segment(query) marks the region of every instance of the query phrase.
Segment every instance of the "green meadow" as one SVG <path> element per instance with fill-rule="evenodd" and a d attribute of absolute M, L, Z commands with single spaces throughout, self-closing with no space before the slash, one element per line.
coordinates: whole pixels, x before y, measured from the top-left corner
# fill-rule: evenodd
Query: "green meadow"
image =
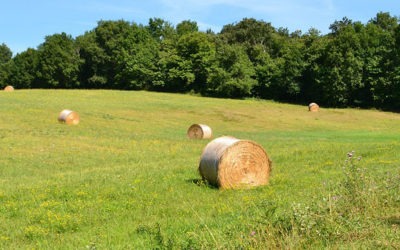
<path fill-rule="evenodd" d="M 137 91 L 87 90 L 17 90 L 13 92 L 0 92 L 0 249 L 303 249 L 400 248 L 400 114 L 373 110 L 321 108 L 319 112 L 308 112 L 308 107 L 260 100 L 238 100 L 206 98 L 197 96 Z M 201 178 L 197 170 L 202 150 L 210 140 L 189 140 L 186 135 L 187 129 L 194 123 L 206 124 L 212 128 L 215 137 L 226 135 L 255 141 L 263 147 L 273 162 L 269 185 L 251 189 L 235 190 L 220 190 L 208 185 Z M 72 109 L 80 115 L 80 124 L 69 126 L 56 121 L 62 109 Z"/>

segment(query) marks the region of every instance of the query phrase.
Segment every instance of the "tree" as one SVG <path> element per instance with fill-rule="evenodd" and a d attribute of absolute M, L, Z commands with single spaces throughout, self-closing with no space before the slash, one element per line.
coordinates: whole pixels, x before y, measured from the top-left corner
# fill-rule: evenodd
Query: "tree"
<path fill-rule="evenodd" d="M 221 38 L 225 40 L 228 44 L 239 44 L 244 45 L 251 61 L 255 60 L 253 53 L 253 48 L 260 45 L 263 49 L 265 51 L 271 55 L 274 55 L 274 50 L 273 35 L 275 31 L 271 24 L 263 21 L 259 21 L 253 18 L 246 18 L 235 24 L 225 25 L 222 29 L 220 34 Z"/>
<path fill-rule="evenodd" d="M 156 81 L 153 82 L 153 88 L 156 90 L 171 92 L 185 92 L 190 90 L 189 86 L 193 83 L 195 79 L 195 75 L 192 69 L 192 65 L 191 61 L 181 57 L 173 40 L 167 40 L 163 41 L 161 47 L 156 65 L 159 70 L 159 73 Z"/>
<path fill-rule="evenodd" d="M 8 46 L 4 43 L 0 45 L 0 86 L 6 86 L 7 84 L 6 80 L 9 74 L 9 69 L 10 65 L 9 65 L 12 58 L 12 53 Z"/>
<path fill-rule="evenodd" d="M 259 46 L 255 46 L 253 51 L 255 76 L 257 83 L 253 88 L 253 93 L 252 94 L 258 97 L 266 99 L 275 99 L 273 91 L 270 90 L 278 74 L 278 68 L 276 64 L 278 62 L 272 58 L 269 53 L 266 53 L 261 45 L 257 45 Z"/>
<path fill-rule="evenodd" d="M 0 46 L 0 65 L 9 62 L 12 58 L 12 52 L 8 46 L 6 44 L 2 43 Z"/>
<path fill-rule="evenodd" d="M 156 60 L 159 49 L 157 43 L 151 36 L 147 29 L 142 26 L 137 26 L 133 25 L 134 33 L 134 37 L 132 47 L 127 46 L 127 49 L 123 51 L 123 57 L 121 60 L 125 67 L 123 67 L 120 73 L 116 75 L 116 80 L 123 82 L 123 81 L 127 82 L 127 86 L 123 88 L 134 89 L 148 89 L 152 88 L 153 82 L 156 78 L 157 72 L 156 74 L 157 69 L 154 63 Z"/>
<path fill-rule="evenodd" d="M 386 12 L 380 12 L 378 13 L 377 13 L 376 17 L 370 20 L 370 23 L 372 23 L 380 27 L 383 31 L 387 31 L 392 32 L 397 28 L 399 20 L 398 18 L 394 17 L 391 16 L 390 13 Z"/>
<path fill-rule="evenodd" d="M 76 47 L 75 46 L 73 38 L 65 33 L 51 35 L 45 38 L 45 42 L 38 47 L 38 55 L 39 59 L 38 64 L 38 70 L 37 75 L 40 82 L 37 86 L 32 87 L 62 88 L 74 88 L 79 85 L 78 78 L 79 68 L 81 61 Z"/>
<path fill-rule="evenodd" d="M 306 103 L 315 102 L 323 104 L 322 98 L 323 96 L 319 75 L 323 67 L 324 56 L 326 53 L 328 45 L 331 39 L 327 36 L 321 36 L 319 31 L 315 29 L 311 29 L 303 36 L 305 49 L 303 51 L 304 61 L 306 65 L 302 77 L 302 82 L 301 93 L 302 101 Z"/>
<path fill-rule="evenodd" d="M 37 78 L 38 62 L 39 60 L 38 55 L 38 51 L 34 49 L 30 48 L 25 51 L 16 55 L 13 59 L 10 68 L 10 74 L 8 80 L 12 85 L 18 88 L 30 88 L 39 86 Z"/>
<path fill-rule="evenodd" d="M 394 49 L 392 55 L 391 65 L 390 68 L 391 68 L 389 77 L 391 84 L 391 89 L 389 90 L 391 94 L 389 99 L 386 103 L 385 107 L 390 109 L 393 110 L 400 111 L 400 25 L 397 25 L 395 29 L 394 30 L 394 36 L 395 40 Z"/>
<path fill-rule="evenodd" d="M 254 67 L 247 54 L 244 46 L 237 44 L 220 43 L 218 46 L 216 55 L 217 65 L 210 68 L 210 72 L 207 83 L 206 93 L 216 96 L 234 98 L 241 98 L 250 96 L 253 88 L 256 84 Z"/>
<path fill-rule="evenodd" d="M 284 44 L 280 50 L 279 57 L 275 59 L 276 68 L 277 68 L 275 77 L 274 81 L 270 84 L 270 90 L 276 100 L 291 101 L 295 101 L 299 99 L 299 95 L 301 91 L 301 81 L 303 74 L 306 65 L 304 61 L 304 46 L 303 41 L 299 38 L 292 38 L 281 44 Z"/>
<path fill-rule="evenodd" d="M 355 105 L 354 94 L 364 87 L 362 80 L 362 69 L 363 65 L 362 56 L 362 49 L 359 36 L 357 32 L 359 30 L 358 23 L 354 24 L 351 20 L 344 18 L 341 22 L 336 21 L 331 27 L 332 33 L 328 35 L 329 38 L 319 60 L 320 65 L 313 74 L 315 77 L 315 87 L 320 89 L 321 97 L 321 103 L 331 106 L 346 106 Z"/>
<path fill-rule="evenodd" d="M 330 25 L 329 29 L 331 30 L 331 34 L 334 35 L 338 34 L 341 30 L 352 25 L 353 21 L 350 19 L 346 17 L 343 17 L 342 20 L 338 21 L 337 19 L 333 24 Z"/>
<path fill-rule="evenodd" d="M 162 19 L 158 18 L 150 18 L 149 21 L 147 28 L 154 39 L 158 41 L 159 42 L 164 41 L 162 40 L 173 38 L 176 34 L 177 33 L 172 24 Z"/>
<path fill-rule="evenodd" d="M 164 77 L 158 81 L 158 85 L 165 90 L 170 91 L 186 92 L 192 90 L 201 93 L 205 88 L 207 82 L 208 74 L 215 58 L 215 46 L 210 37 L 212 35 L 199 32 L 191 32 L 181 36 L 177 42 L 170 40 L 166 41 L 162 44 L 158 64 Z"/>
<path fill-rule="evenodd" d="M 176 31 L 179 36 L 182 36 L 191 33 L 197 32 L 199 31 L 198 27 L 197 22 L 188 20 L 185 20 L 181 22 L 176 26 Z"/>
<path fill-rule="evenodd" d="M 385 13 L 379 12 L 375 18 L 371 19 L 367 26 L 367 30 L 368 34 L 365 39 L 367 42 L 366 51 L 368 52 L 366 56 L 365 81 L 369 84 L 374 106 L 394 110 L 400 110 L 400 103 L 399 99 L 400 95 L 400 86 L 399 75 L 400 71 L 399 48 L 400 44 L 399 39 L 399 19 L 395 17 L 391 17 L 389 13 Z"/>
<path fill-rule="evenodd" d="M 360 105 L 365 106 L 373 106 L 377 105 L 380 106 L 382 101 L 383 96 L 381 95 L 380 86 L 385 86 L 387 83 L 386 66 L 388 58 L 388 54 L 390 51 L 388 45 L 394 43 L 394 41 L 388 33 L 383 31 L 380 27 L 371 22 L 366 25 L 364 30 L 360 35 L 361 43 L 363 47 L 363 78 L 362 80 L 365 86 L 359 93 L 361 96 L 356 99 L 362 100 Z"/>
<path fill-rule="evenodd" d="M 79 51 L 79 55 L 82 61 L 81 65 L 80 63 L 79 76 L 80 86 L 84 88 L 94 88 L 98 89 L 105 88 L 109 88 L 108 84 L 108 80 L 105 66 L 106 64 L 107 57 L 104 50 L 98 44 L 96 40 L 96 34 L 94 31 L 90 31 L 85 33 L 85 34 L 76 38 L 76 45 Z"/>
<path fill-rule="evenodd" d="M 86 63 L 85 67 L 89 69 L 91 73 L 88 77 L 88 83 L 95 83 L 109 88 L 126 89 L 138 89 L 149 88 L 153 81 L 155 68 L 154 63 L 158 50 L 157 44 L 147 28 L 139 25 L 122 20 L 117 21 L 100 21 L 98 25 L 86 39 L 82 38 L 82 46 L 81 50 Z"/>

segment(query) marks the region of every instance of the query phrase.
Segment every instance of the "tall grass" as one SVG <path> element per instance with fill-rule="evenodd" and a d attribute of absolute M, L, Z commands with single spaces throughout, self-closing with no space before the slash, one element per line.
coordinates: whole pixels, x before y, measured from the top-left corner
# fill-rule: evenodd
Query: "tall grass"
<path fill-rule="evenodd" d="M 78 90 L 18 90 L 10 93 L 0 92 L 0 247 L 6 249 L 30 248 L 49 249 L 112 249 L 185 248 L 189 249 L 276 248 L 342 248 L 399 247 L 400 209 L 399 184 L 400 118 L 398 114 L 367 110 L 341 109 L 322 109 L 317 113 L 308 112 L 307 107 L 257 100 L 232 100 L 205 98 L 183 95 L 126 91 Z M 204 123 L 211 127 L 215 136 L 230 135 L 255 141 L 264 147 L 274 163 L 270 185 L 248 190 L 219 190 L 201 183 L 197 168 L 201 152 L 209 140 L 190 140 L 186 138 L 186 130 L 192 123 Z M 65 108 L 77 111 L 82 119 L 78 126 L 67 126 L 57 122 L 58 113 Z"/>

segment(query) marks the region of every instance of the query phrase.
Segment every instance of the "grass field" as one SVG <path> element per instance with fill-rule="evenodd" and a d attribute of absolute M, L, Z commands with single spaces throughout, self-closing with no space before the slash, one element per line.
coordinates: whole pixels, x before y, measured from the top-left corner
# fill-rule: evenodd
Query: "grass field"
<path fill-rule="evenodd" d="M 187 95 L 126 91 L 80 90 L 18 90 L 13 92 L 0 92 L 0 248 L 5 249 L 243 249 L 396 248 L 400 248 L 400 114 L 371 110 L 321 108 L 319 113 L 308 112 L 307 107 L 266 101 L 213 99 Z M 194 123 L 205 123 L 213 129 L 214 137 L 229 135 L 255 141 L 264 148 L 274 163 L 268 186 L 245 190 L 219 190 L 203 183 L 197 171 L 201 152 L 210 140 L 188 140 L 185 132 Z M 79 113 L 81 120 L 77 126 L 68 126 L 57 122 L 58 113 L 64 109 L 70 109 Z M 347 154 L 354 150 L 353 156 Z"/>

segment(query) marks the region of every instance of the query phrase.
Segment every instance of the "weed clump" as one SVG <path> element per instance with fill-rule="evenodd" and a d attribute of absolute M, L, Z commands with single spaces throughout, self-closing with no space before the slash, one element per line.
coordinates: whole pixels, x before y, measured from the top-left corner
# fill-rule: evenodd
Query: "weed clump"
<path fill-rule="evenodd" d="M 257 232 L 269 232 L 267 233 L 258 233 L 254 235 L 258 240 L 252 239 L 250 245 L 257 248 L 264 245 L 274 248 L 307 248 L 311 246 L 329 247 L 335 248 L 343 246 L 366 247 L 385 247 L 400 248 L 400 216 L 398 212 L 400 208 L 400 173 L 388 173 L 384 175 L 371 175 L 366 168 L 362 167 L 362 157 L 351 151 L 347 155 L 342 168 L 342 178 L 338 181 L 328 185 L 323 189 L 318 197 L 314 197 L 308 204 L 298 203 L 293 203 L 290 210 L 284 214 L 278 214 L 276 207 L 269 210 L 263 214 L 264 218 L 259 221 Z"/>
<path fill-rule="evenodd" d="M 393 190 L 400 188 L 399 175 L 374 176 L 369 173 L 366 168 L 362 167 L 362 158 L 352 151 L 347 154 L 342 170 L 343 178 L 338 182 L 333 184 L 331 188 L 325 191 L 322 198 L 320 198 L 308 205 L 296 204 L 293 207 L 292 222 L 293 220 L 293 233 L 299 235 L 308 239 L 308 243 L 315 242 L 315 238 L 321 241 L 327 246 L 335 242 L 334 244 L 361 242 L 372 241 L 378 233 L 374 229 L 376 225 L 384 223 L 384 219 L 387 215 L 379 211 L 394 211 L 400 207 L 399 198 Z M 390 225 L 387 231 L 391 230 L 392 225 Z M 399 246 L 400 242 L 395 243 Z"/>

